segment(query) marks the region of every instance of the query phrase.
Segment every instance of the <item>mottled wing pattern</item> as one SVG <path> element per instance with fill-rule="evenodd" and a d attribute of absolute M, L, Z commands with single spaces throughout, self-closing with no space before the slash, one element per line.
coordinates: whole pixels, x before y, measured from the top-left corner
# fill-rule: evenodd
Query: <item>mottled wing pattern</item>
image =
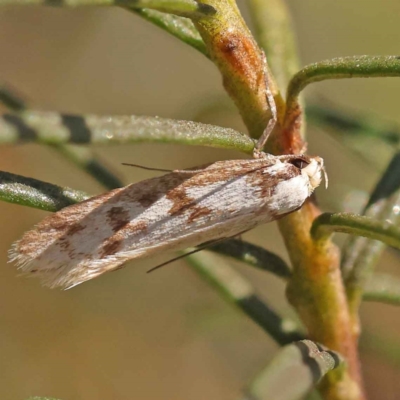
<path fill-rule="evenodd" d="M 269 221 L 300 207 L 309 194 L 307 181 L 299 168 L 275 159 L 218 161 L 199 172 L 190 174 L 176 172 L 144 181 L 94 197 L 83 202 L 66 208 L 46 218 L 12 247 L 12 257 L 20 266 L 21 271 L 39 276 L 45 285 L 52 287 L 60 286 L 65 288 L 73 286 L 119 267 L 128 260 L 147 256 L 160 251 L 179 250 L 208 241 L 235 235 L 260 223 Z M 298 180 L 299 195 L 293 196 L 293 184 L 288 183 L 293 179 Z"/>

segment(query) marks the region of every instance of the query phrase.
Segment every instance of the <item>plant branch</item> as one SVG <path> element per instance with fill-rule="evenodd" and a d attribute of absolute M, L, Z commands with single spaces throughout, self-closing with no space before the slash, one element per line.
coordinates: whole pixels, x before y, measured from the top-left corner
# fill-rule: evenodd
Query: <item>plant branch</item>
<path fill-rule="evenodd" d="M 256 138 L 260 137 L 272 115 L 266 97 L 266 81 L 264 73 L 264 62 L 262 53 L 251 34 L 233 0 L 208 0 L 203 2 L 213 7 L 217 11 L 215 15 L 201 18 L 193 21 L 204 41 L 211 59 L 217 66 L 222 74 L 224 87 L 237 106 L 251 137 Z M 269 85 L 273 95 L 278 96 L 275 84 L 271 76 L 268 76 Z"/>
<path fill-rule="evenodd" d="M 335 370 L 328 374 L 322 387 L 323 394 L 330 400 L 339 400 L 342 393 L 348 393 L 348 400 L 363 399 L 361 380 L 357 350 L 357 342 L 351 333 L 351 321 L 340 271 L 338 249 L 330 242 L 326 242 L 323 246 L 314 242 L 310 235 L 311 222 L 320 212 L 311 202 L 307 202 L 300 211 L 293 213 L 278 221 L 279 226 L 285 241 L 293 266 L 293 276 L 289 283 L 288 292 L 289 300 L 299 313 L 306 325 L 312 338 L 343 354 L 348 363 L 348 369 Z M 215 0 L 206 2 L 217 9 L 217 14 L 204 21 L 200 20 L 195 23 L 208 49 L 211 58 L 218 66 L 223 76 L 225 88 L 234 100 L 252 137 L 258 137 L 265 128 L 270 117 L 265 96 L 266 91 L 263 63 L 259 51 L 236 9 L 228 0 Z M 277 124 L 272 139 L 267 143 L 269 151 L 274 154 L 284 154 L 300 152 L 305 145 L 299 129 L 284 132 L 281 125 Z M 273 91 L 275 99 L 280 98 L 273 80 L 267 73 L 269 89 Z M 278 100 L 278 116 L 282 111 L 282 106 Z"/>

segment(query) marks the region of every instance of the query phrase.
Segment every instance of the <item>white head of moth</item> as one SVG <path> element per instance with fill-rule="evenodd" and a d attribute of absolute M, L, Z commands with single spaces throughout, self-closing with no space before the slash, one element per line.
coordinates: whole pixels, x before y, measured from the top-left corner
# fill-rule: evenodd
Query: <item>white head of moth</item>
<path fill-rule="evenodd" d="M 321 181 L 323 162 L 322 158 L 302 155 L 290 155 L 274 156 L 259 152 L 257 159 L 220 161 L 198 170 L 176 171 L 108 192 L 63 209 L 46 218 L 14 244 L 10 252 L 10 259 L 17 262 L 23 274 L 40 277 L 45 286 L 69 288 L 96 277 L 106 272 L 118 269 L 127 261 L 169 251 L 178 251 L 204 243 L 232 237 L 263 223 L 276 220 L 300 208 Z"/>
<path fill-rule="evenodd" d="M 251 229 L 260 224 L 275 220 L 299 209 L 320 183 L 324 169 L 322 158 L 303 155 L 291 155 L 273 156 L 260 151 L 264 146 L 277 121 L 277 111 L 267 78 L 268 74 L 264 73 L 266 80 L 266 97 L 272 116 L 255 148 L 253 160 L 218 161 L 204 168 L 195 170 L 177 171 L 111 191 L 66 208 L 46 218 L 14 244 L 10 252 L 10 260 L 16 262 L 23 274 L 40 277 L 45 286 L 70 288 L 107 272 L 121 268 L 125 262 L 169 251 L 177 251 L 233 237 Z M 267 70 L 266 58 L 263 54 L 265 70 Z"/>

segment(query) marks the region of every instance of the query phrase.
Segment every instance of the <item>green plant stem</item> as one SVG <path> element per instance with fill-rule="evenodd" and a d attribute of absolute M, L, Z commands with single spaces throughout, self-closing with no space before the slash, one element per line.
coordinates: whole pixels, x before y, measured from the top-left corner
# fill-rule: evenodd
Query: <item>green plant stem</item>
<path fill-rule="evenodd" d="M 311 231 L 314 240 L 323 242 L 335 232 L 341 232 L 369 238 L 381 241 L 386 244 L 400 249 L 400 229 L 391 222 L 375 220 L 371 218 L 354 214 L 346 213 L 338 213 L 334 214 L 330 213 L 324 213 L 315 219 Z"/>
<path fill-rule="evenodd" d="M 363 300 L 385 303 L 395 305 L 400 305 L 400 279 L 393 275 L 378 273 L 374 273 L 369 279 L 366 283 L 364 287 L 363 296 Z"/>
<path fill-rule="evenodd" d="M 301 108 L 299 102 L 299 94 L 306 86 L 312 83 L 330 79 L 366 78 L 379 77 L 396 77 L 400 76 L 400 56 L 368 56 L 357 56 L 336 58 L 311 64 L 305 67 L 296 74 L 290 81 L 287 92 L 287 100 L 284 126 L 284 130 L 289 132 L 300 129 L 302 122 L 302 117 Z"/>
<path fill-rule="evenodd" d="M 293 32 L 292 22 L 286 5 L 283 0 L 249 0 L 248 3 L 255 29 L 255 35 L 261 47 L 265 52 L 272 72 L 277 82 L 280 91 L 284 93 L 290 79 L 300 69 L 298 58 Z"/>
<path fill-rule="evenodd" d="M 229 302 L 234 304 L 239 307 L 242 311 L 254 321 L 275 340 L 278 344 L 283 345 L 287 344 L 304 337 L 297 329 L 296 324 L 289 320 L 284 320 L 280 316 L 261 300 L 254 290 L 251 284 L 237 272 L 225 261 L 215 257 L 214 255 L 208 253 L 200 254 L 198 253 L 187 257 L 189 264 L 218 290 Z"/>
<path fill-rule="evenodd" d="M 324 348 L 309 340 L 303 340 L 284 347 L 274 358 L 252 381 L 247 387 L 245 399 L 268 400 L 272 399 L 271 394 L 280 400 L 297 400 L 303 398 L 320 380 L 327 372 L 340 366 L 343 361 L 342 357 L 337 353 Z"/>
<path fill-rule="evenodd" d="M 7 114 L 0 117 L 0 143 L 34 142 L 50 144 L 65 144 L 69 143 L 82 144 L 119 144 L 145 142 L 154 142 L 206 146 L 233 149 L 251 154 L 254 148 L 254 141 L 246 136 L 232 129 L 187 121 L 174 120 L 155 117 L 135 116 L 101 116 L 89 115 L 85 116 L 69 115 L 62 115 L 52 112 L 25 111 L 18 114 Z"/>
<path fill-rule="evenodd" d="M 263 57 L 261 52 L 245 23 L 234 1 L 230 0 L 208 0 L 203 2 L 213 7 L 217 11 L 215 15 L 196 19 L 194 23 L 205 43 L 211 59 L 217 66 L 222 74 L 224 87 L 237 106 L 251 137 L 256 138 L 260 137 L 270 119 L 271 115 L 266 97 L 266 92 Z M 276 86 L 271 76 L 269 76 L 270 89 L 276 94 Z"/>

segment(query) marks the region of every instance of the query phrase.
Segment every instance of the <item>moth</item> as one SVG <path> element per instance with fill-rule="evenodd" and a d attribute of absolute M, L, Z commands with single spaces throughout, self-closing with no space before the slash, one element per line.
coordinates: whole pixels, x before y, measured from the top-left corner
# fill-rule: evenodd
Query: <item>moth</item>
<path fill-rule="evenodd" d="M 16 262 L 23 274 L 39 277 L 45 286 L 69 288 L 94 278 L 106 272 L 121 268 L 125 262 L 165 252 L 181 250 L 235 236 L 260 224 L 278 219 L 300 208 L 321 182 L 324 167 L 322 158 L 303 155 L 289 155 L 273 156 L 259 151 L 257 158 L 219 161 L 203 168 L 193 170 L 173 171 L 165 175 L 146 180 L 96 196 L 77 204 L 65 208 L 46 218 L 14 244 L 10 252 L 10 260 Z"/>
<path fill-rule="evenodd" d="M 125 262 L 171 251 L 179 251 L 189 247 L 202 247 L 240 234 L 260 224 L 275 220 L 299 209 L 321 182 L 323 171 L 327 185 L 327 179 L 322 158 L 303 155 L 288 155 L 274 156 L 261 151 L 277 123 L 277 110 L 268 79 L 266 58 L 263 52 L 266 97 L 271 116 L 265 129 L 255 146 L 253 159 L 219 161 L 199 169 L 176 171 L 108 192 L 68 207 L 46 218 L 14 244 L 10 251 L 10 261 L 16 262 L 22 274 L 39 277 L 43 284 L 52 288 L 59 287 L 67 289 L 111 271 L 121 268 Z"/>

